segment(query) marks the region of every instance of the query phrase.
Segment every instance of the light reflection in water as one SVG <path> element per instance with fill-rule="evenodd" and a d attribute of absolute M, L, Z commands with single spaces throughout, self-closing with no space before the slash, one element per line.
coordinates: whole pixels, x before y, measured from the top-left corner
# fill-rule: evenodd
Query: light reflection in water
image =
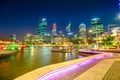
<path fill-rule="evenodd" d="M 73 52 L 68 52 L 70 53 L 65 53 L 65 59 L 66 61 L 71 60 L 75 58 L 77 53 Z"/>
<path fill-rule="evenodd" d="M 47 47 L 43 47 L 41 53 L 42 51 L 42 57 L 40 59 L 42 62 L 42 64 L 46 65 L 51 63 L 51 48 Z"/>
<path fill-rule="evenodd" d="M 35 55 L 34 54 L 34 48 L 31 48 L 30 51 L 31 56 Z"/>
<path fill-rule="evenodd" d="M 84 58 L 84 56 L 79 55 L 78 57 L 80 58 Z"/>
<path fill-rule="evenodd" d="M 78 53 L 74 52 L 64 53 L 66 52 L 51 52 L 51 48 L 46 46 L 47 47 L 31 47 L 33 48 L 28 47 L 24 49 L 16 54 L 9 55 L 5 57 L 1 58 L 0 59 L 0 80 L 12 80 L 17 77 L 28 72 L 41 67 L 48 65 L 57 63 L 66 61 L 70 60 L 79 58 L 78 57 Z"/>

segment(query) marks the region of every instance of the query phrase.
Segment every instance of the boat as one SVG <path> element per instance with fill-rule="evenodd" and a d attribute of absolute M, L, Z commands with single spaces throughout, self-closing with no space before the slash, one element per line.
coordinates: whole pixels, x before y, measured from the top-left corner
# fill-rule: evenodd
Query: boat
<path fill-rule="evenodd" d="M 71 48 L 67 47 L 62 47 L 54 46 L 56 47 L 52 47 L 51 51 L 54 52 L 71 52 L 73 50 Z"/>

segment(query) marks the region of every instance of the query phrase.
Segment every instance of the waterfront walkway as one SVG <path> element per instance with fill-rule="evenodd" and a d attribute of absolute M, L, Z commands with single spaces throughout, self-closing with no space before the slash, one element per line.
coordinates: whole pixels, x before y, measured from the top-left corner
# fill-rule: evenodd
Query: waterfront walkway
<path fill-rule="evenodd" d="M 115 53 L 116 56 L 112 56 L 115 54 L 108 53 L 103 54 L 105 53 L 101 54 L 100 54 L 84 58 L 76 60 L 66 62 L 53 65 L 52 65 L 38 69 L 35 70 L 19 77 L 15 79 L 18 80 L 37 80 L 35 79 L 42 80 L 119 80 L 120 78 L 119 72 L 120 68 L 120 55 L 118 54 L 116 55 Z"/>
<path fill-rule="evenodd" d="M 120 80 L 120 56 L 118 53 L 118 56 L 111 58 L 105 59 L 101 61 L 90 69 L 85 72 L 73 80 Z"/>

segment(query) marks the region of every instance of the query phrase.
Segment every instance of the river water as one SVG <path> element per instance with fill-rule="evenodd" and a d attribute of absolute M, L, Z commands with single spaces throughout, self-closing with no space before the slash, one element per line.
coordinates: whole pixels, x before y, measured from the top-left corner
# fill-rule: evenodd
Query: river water
<path fill-rule="evenodd" d="M 42 67 L 47 65 L 54 64 L 67 61 L 79 58 L 81 58 L 84 56 L 81 56 L 77 53 L 79 52 L 74 51 L 68 52 L 67 53 L 63 52 L 64 53 L 60 52 L 51 52 L 51 48 L 47 47 L 31 47 L 33 48 L 28 47 L 24 49 L 17 53 L 13 54 L 7 55 L 3 57 L 0 56 L 0 80 L 12 80 L 17 77 L 35 69 Z"/>

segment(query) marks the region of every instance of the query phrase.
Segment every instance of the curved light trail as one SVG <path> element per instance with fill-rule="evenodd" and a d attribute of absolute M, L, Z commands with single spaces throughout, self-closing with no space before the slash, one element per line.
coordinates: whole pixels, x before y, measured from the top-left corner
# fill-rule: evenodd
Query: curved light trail
<path fill-rule="evenodd" d="M 72 65 L 65 67 L 55 70 L 52 71 L 47 73 L 47 74 L 44 75 L 38 78 L 37 80 L 62 80 L 60 79 L 64 77 L 64 76 L 73 72 L 76 70 L 80 69 L 78 68 L 83 68 L 84 67 L 88 65 L 86 64 L 90 64 L 95 62 L 96 61 L 106 58 L 114 56 L 113 54 L 109 54 L 102 52 L 104 53 L 100 56 L 90 59 L 86 61 L 82 62 Z"/>

